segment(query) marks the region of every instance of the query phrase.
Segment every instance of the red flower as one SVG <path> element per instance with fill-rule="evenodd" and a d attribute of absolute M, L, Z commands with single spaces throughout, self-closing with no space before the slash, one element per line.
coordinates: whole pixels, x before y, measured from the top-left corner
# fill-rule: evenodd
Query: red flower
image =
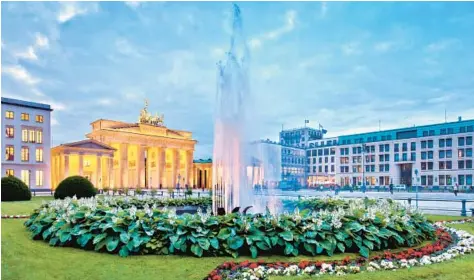
<path fill-rule="evenodd" d="M 258 264 L 253 262 L 254 263 L 252 263 L 248 266 L 250 269 L 254 269 L 258 267 Z"/>

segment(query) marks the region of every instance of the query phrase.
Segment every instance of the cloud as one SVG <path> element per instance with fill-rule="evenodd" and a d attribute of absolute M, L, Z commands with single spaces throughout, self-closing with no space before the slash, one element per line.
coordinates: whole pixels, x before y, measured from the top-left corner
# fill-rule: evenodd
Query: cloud
<path fill-rule="evenodd" d="M 127 39 L 123 38 L 119 38 L 115 41 L 115 45 L 117 49 L 118 53 L 123 54 L 121 55 L 136 57 L 141 57 L 143 56 L 140 51 L 137 50 Z"/>
<path fill-rule="evenodd" d="M 290 32 L 294 30 L 296 18 L 297 18 L 297 14 L 296 11 L 292 10 L 288 10 L 285 14 L 284 21 L 284 25 L 276 29 L 269 31 L 265 33 L 260 36 L 253 38 L 249 41 L 249 44 L 250 48 L 254 49 L 258 49 L 262 46 L 264 41 L 269 40 L 276 40 L 278 39 L 285 34 Z"/>
<path fill-rule="evenodd" d="M 362 53 L 362 52 L 359 47 L 360 44 L 357 42 L 351 42 L 341 46 L 341 51 L 342 49 L 343 54 L 348 55 L 358 55 Z"/>
<path fill-rule="evenodd" d="M 453 95 L 451 94 L 447 94 L 445 95 L 444 95 L 428 99 L 427 102 L 431 104 L 445 103 L 446 102 L 450 101 L 453 97 Z"/>
<path fill-rule="evenodd" d="M 321 2 L 320 17 L 323 18 L 326 16 L 328 9 L 327 2 Z"/>
<path fill-rule="evenodd" d="M 42 49 L 48 49 L 49 47 L 49 42 L 48 38 L 40 33 L 36 33 L 35 37 L 35 41 L 33 45 L 26 47 L 28 48 L 24 51 L 16 52 L 14 56 L 20 59 L 35 61 L 38 60 L 37 51 L 37 50 Z"/>
<path fill-rule="evenodd" d="M 2 68 L 2 73 L 4 73 L 15 79 L 28 85 L 34 85 L 41 81 L 39 80 L 41 79 L 31 76 L 30 74 L 27 70 L 20 65 L 13 65 L 9 66 L 6 66 Z"/>
<path fill-rule="evenodd" d="M 143 2 L 137 1 L 127 1 L 124 3 L 128 6 L 133 9 L 137 9 L 142 3 Z"/>
<path fill-rule="evenodd" d="M 386 52 L 392 49 L 394 46 L 395 45 L 394 42 L 390 42 L 386 41 L 387 42 L 380 42 L 374 45 L 374 50 L 378 52 Z"/>
<path fill-rule="evenodd" d="M 446 50 L 459 44 L 460 44 L 460 41 L 456 39 L 445 39 L 440 41 L 429 44 L 425 49 L 428 52 L 440 52 Z"/>
<path fill-rule="evenodd" d="M 112 99 L 108 98 L 102 98 L 98 100 L 97 103 L 101 105 L 107 105 L 105 106 L 111 105 L 114 101 Z"/>
<path fill-rule="evenodd" d="M 98 3 L 88 2 L 60 2 L 60 7 L 61 5 L 59 12 L 57 16 L 57 21 L 61 24 L 71 20 L 72 19 L 77 16 L 82 15 L 89 14 L 87 13 L 97 12 L 99 8 Z"/>

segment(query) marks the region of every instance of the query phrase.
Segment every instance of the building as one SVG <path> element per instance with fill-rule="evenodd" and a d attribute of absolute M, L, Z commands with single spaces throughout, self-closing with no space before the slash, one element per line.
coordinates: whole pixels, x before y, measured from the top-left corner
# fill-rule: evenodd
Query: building
<path fill-rule="evenodd" d="M 306 150 L 306 159 L 308 167 L 306 170 L 308 179 L 307 182 L 308 186 L 332 185 L 336 185 L 337 161 L 337 150 L 338 140 L 336 136 L 332 138 L 328 138 L 309 141 Z"/>
<path fill-rule="evenodd" d="M 336 182 L 341 185 L 351 185 L 362 184 L 365 177 L 366 185 L 379 186 L 386 186 L 390 184 L 396 184 L 431 186 L 451 186 L 457 183 L 462 186 L 471 186 L 474 172 L 472 165 L 473 153 L 474 120 L 467 120 L 463 121 L 459 117 L 459 121 L 381 131 L 343 136 L 337 137 L 336 162 Z"/>
<path fill-rule="evenodd" d="M 7 175 L 11 175 L 19 178 L 32 189 L 39 188 L 50 189 L 50 171 L 49 167 L 50 157 L 51 135 L 51 114 L 52 110 L 50 105 L 1 97 L 2 115 L 2 127 L 5 133 L 2 139 L 2 148 L 5 152 L 5 156 L 2 160 L 2 174 Z"/>
<path fill-rule="evenodd" d="M 192 139 L 192 132 L 170 129 L 164 126 L 164 116 L 151 116 L 147 110 L 148 105 L 146 101 L 145 107 L 141 112 L 138 123 L 128 123 L 120 121 L 100 119 L 91 123 L 92 131 L 85 136 L 89 139 L 77 142 L 63 144 L 53 148 L 51 162 L 52 168 L 53 188 L 66 177 L 73 175 L 79 175 L 87 177 L 99 188 L 107 187 L 114 188 L 134 188 L 138 187 L 151 188 L 164 188 L 192 186 L 194 182 L 193 169 L 193 156 L 196 140 Z"/>
<path fill-rule="evenodd" d="M 202 159 L 194 160 L 193 165 L 193 171 L 194 181 L 193 187 L 201 189 L 205 188 L 206 189 L 211 189 L 212 187 L 212 159 L 210 158 L 208 159 Z"/>
<path fill-rule="evenodd" d="M 316 129 L 309 127 L 298 128 L 292 129 L 282 130 L 279 135 L 280 144 L 288 146 L 299 147 L 304 148 L 308 147 L 308 142 L 314 140 L 322 139 L 324 135 L 327 131 L 323 129 L 320 124 L 320 129 Z M 307 122 L 309 121 L 304 121 Z"/>

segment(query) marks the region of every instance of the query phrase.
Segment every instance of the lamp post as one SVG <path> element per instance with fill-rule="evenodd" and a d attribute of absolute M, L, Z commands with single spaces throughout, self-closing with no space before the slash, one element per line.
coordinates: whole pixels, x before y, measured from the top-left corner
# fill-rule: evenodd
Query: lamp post
<path fill-rule="evenodd" d="M 365 182 L 365 154 L 366 144 L 362 144 L 362 174 L 363 172 L 362 181 L 363 181 L 362 188 L 364 194 L 366 189 Z"/>
<path fill-rule="evenodd" d="M 419 188 L 418 183 L 416 183 L 416 207 L 418 210 L 418 202 Z M 418 169 L 415 169 L 415 178 L 418 178 Z"/>
<path fill-rule="evenodd" d="M 144 173 L 145 179 L 145 186 L 144 186 L 147 190 L 147 151 L 145 148 L 144 157 L 144 165 L 145 169 L 144 172 L 145 174 Z"/>

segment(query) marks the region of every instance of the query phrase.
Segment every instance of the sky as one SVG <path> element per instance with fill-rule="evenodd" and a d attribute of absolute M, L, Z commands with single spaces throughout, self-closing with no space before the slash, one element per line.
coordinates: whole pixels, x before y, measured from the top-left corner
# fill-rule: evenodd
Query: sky
<path fill-rule="evenodd" d="M 241 2 L 243 29 L 250 52 L 250 85 L 259 125 L 259 138 L 277 140 L 281 128 L 303 127 L 305 118 L 313 128 L 322 124 L 330 136 L 379 130 L 385 129 L 444 122 L 446 108 L 448 121 L 474 118 L 474 2 L 445 3 L 441 2 Z M 102 118 L 136 123 L 146 97 L 149 101 L 149 111 L 164 114 L 166 127 L 190 131 L 197 141 L 195 158 L 209 158 L 212 154 L 213 126 L 216 92 L 216 62 L 224 59 L 230 43 L 232 4 L 227 2 L 1 2 L 1 96 L 51 104 L 54 110 L 52 114 L 53 145 L 80 140 L 91 130 L 90 122 Z"/>

